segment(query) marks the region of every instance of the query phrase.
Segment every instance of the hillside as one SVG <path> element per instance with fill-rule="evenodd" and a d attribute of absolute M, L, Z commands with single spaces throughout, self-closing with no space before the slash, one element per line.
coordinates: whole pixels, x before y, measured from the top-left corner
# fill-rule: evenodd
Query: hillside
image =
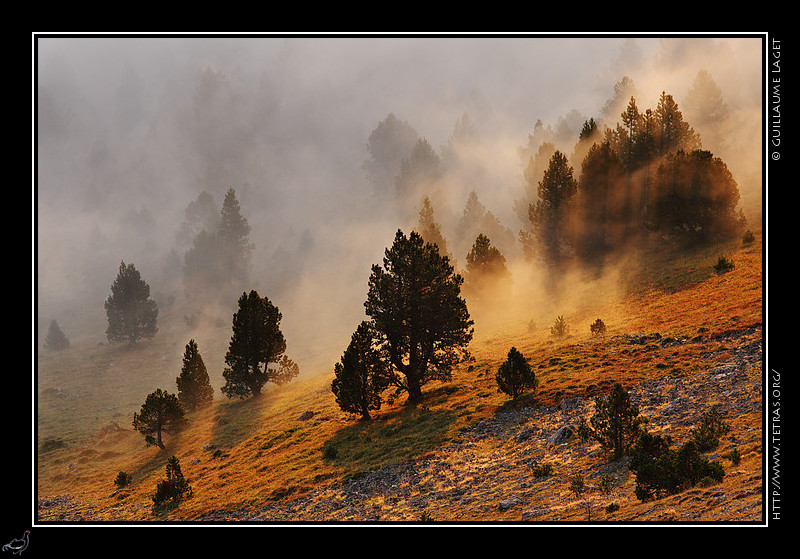
<path fill-rule="evenodd" d="M 43 523 L 121 521 L 139 523 L 168 521 L 337 522 L 504 522 L 758 522 L 764 520 L 762 373 L 763 272 L 761 234 L 757 230 L 755 243 L 744 247 L 740 241 L 685 253 L 643 256 L 636 266 L 622 272 L 626 280 L 624 292 L 612 302 L 585 303 L 564 316 L 571 329 L 567 338 L 554 339 L 547 324 L 519 317 L 485 326 L 476 319 L 476 336 L 470 348 L 474 360 L 459 365 L 450 382 L 425 385 L 423 405 L 409 410 L 402 399 L 374 414 L 374 422 L 360 422 L 339 411 L 329 387 L 333 372 L 325 371 L 265 391 L 262 397 L 239 401 L 218 400 L 209 408 L 191 415 L 186 429 L 166 438 L 167 450 L 145 446 L 142 436 L 131 429 L 130 408 L 143 401 L 147 388 L 121 385 L 96 396 L 107 403 L 100 412 L 80 400 L 81 388 L 70 383 L 88 383 L 126 368 L 129 359 L 159 362 L 148 373 L 154 383 L 173 383 L 179 368 L 163 366 L 176 349 L 154 345 L 127 352 L 112 346 L 70 349 L 65 357 L 42 356 L 38 364 L 37 521 Z M 703 412 L 715 405 L 731 428 L 709 457 L 722 463 L 726 475 L 720 484 L 701 486 L 656 501 L 640 502 L 634 494 L 635 478 L 626 459 L 611 462 L 597 443 L 585 442 L 573 435 L 580 419 L 594 414 L 594 397 L 605 393 L 615 381 L 623 384 L 648 420 L 648 431 L 670 435 L 676 446 L 687 439 Z M 529 359 L 539 380 L 539 391 L 514 405 L 498 389 L 493 375 L 513 345 Z M 154 514 L 151 496 L 171 455 L 177 456 L 194 494 L 165 515 Z M 569 488 L 569 478 L 582 473 L 589 489 L 579 498 Z M 734 270 L 718 275 L 711 269 L 721 253 L 735 262 Z M 591 337 L 588 326 L 598 317 L 609 327 L 604 337 Z M 132 485 L 118 490 L 112 481 L 121 470 L 132 474 Z M 73 366 L 89 373 L 75 380 L 63 372 Z M 536 477 L 534 466 L 552 465 L 551 475 Z M 723 456 L 736 448 L 742 457 L 738 465 Z M 600 492 L 600 479 L 610 480 L 610 492 Z"/>

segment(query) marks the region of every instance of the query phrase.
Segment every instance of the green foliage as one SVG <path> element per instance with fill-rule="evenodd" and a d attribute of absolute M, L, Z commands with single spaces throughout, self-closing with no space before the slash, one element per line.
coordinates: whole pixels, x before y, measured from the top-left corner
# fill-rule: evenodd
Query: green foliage
<path fill-rule="evenodd" d="M 742 243 L 744 246 L 748 246 L 754 242 L 755 241 L 755 237 L 752 231 L 748 229 L 744 234 L 742 239 Z"/>
<path fill-rule="evenodd" d="M 603 321 L 599 317 L 595 322 L 590 325 L 590 331 L 593 336 L 603 336 L 606 332 L 606 327 Z"/>
<path fill-rule="evenodd" d="M 334 368 L 335 377 L 331 384 L 331 389 L 336 397 L 336 402 L 343 411 L 360 415 L 364 419 L 370 419 L 370 411 L 380 409 L 382 403 L 381 394 L 390 384 L 391 378 L 388 362 L 378 345 L 376 335 L 370 322 L 362 321 L 352 336 L 351 340 L 340 361 Z"/>
<path fill-rule="evenodd" d="M 133 264 L 126 265 L 122 262 L 117 276 L 111 287 L 111 294 L 104 303 L 108 321 L 108 327 L 106 331 L 107 339 L 111 342 L 120 342 L 126 340 L 133 344 L 142 338 L 153 338 L 157 332 L 157 322 L 158 310 L 156 302 L 150 298 L 150 287 L 141 277 Z"/>
<path fill-rule="evenodd" d="M 204 361 L 198 350 L 197 343 L 192 339 L 187 343 L 184 354 L 181 374 L 177 377 L 178 397 L 185 409 L 191 411 L 209 404 L 213 399 L 213 391 Z"/>
<path fill-rule="evenodd" d="M 447 247 L 447 243 L 441 232 L 440 226 L 436 221 L 434 215 L 434 211 L 429 198 L 426 195 L 423 200 L 423 205 L 419 213 L 418 230 L 425 242 L 437 245 L 441 255 L 450 257 Z"/>
<path fill-rule="evenodd" d="M 132 476 L 128 473 L 123 471 L 119 471 L 113 483 L 120 488 L 125 487 L 132 482 Z"/>
<path fill-rule="evenodd" d="M 635 495 L 642 501 L 647 501 L 678 493 L 701 483 L 705 484 L 719 482 L 724 478 L 724 470 L 718 462 L 711 462 L 701 454 L 693 440 L 689 440 L 676 450 L 669 449 L 670 441 L 668 437 L 643 433 L 631 450 L 632 459 L 630 465 L 631 470 L 636 472 L 636 482 Z"/>
<path fill-rule="evenodd" d="M 597 486 L 600 492 L 606 495 L 610 494 L 612 486 L 613 481 L 613 477 L 609 474 L 604 474 L 606 475 L 601 476 L 598 482 Z"/>
<path fill-rule="evenodd" d="M 193 495 L 193 491 L 187 480 L 183 476 L 178 458 L 173 455 L 167 462 L 165 469 L 166 479 L 161 480 L 157 485 L 155 493 L 151 496 L 155 510 L 164 510 L 175 507 L 185 497 L 189 498 Z"/>
<path fill-rule="evenodd" d="M 146 443 L 164 449 L 165 447 L 162 440 L 162 433 L 180 428 L 186 420 L 184 410 L 176 395 L 159 389 L 148 395 L 138 414 L 134 412 L 133 421 L 133 428 L 145 436 Z"/>
<path fill-rule="evenodd" d="M 559 315 L 551 328 L 551 333 L 554 337 L 559 338 L 565 337 L 568 332 L 568 326 L 565 320 L 562 315 Z"/>
<path fill-rule="evenodd" d="M 613 454 L 614 458 L 618 458 L 625 454 L 640 434 L 641 426 L 647 419 L 639 415 L 638 407 L 630 402 L 630 396 L 620 383 L 615 383 L 606 397 L 598 396 L 595 400 L 595 414 L 590 420 L 590 425 L 583 424 L 589 435 L 600 443 L 605 449 Z"/>
<path fill-rule="evenodd" d="M 261 297 L 254 289 L 248 293 L 242 293 L 238 301 L 239 309 L 233 316 L 232 335 L 225 358 L 226 367 L 222 374 L 226 382 L 221 391 L 229 398 L 238 397 L 242 399 L 252 395 L 259 395 L 266 382 L 284 384 L 299 374 L 299 367 L 285 355 L 286 341 L 280 329 L 281 314 L 278 308 L 266 297 Z M 276 364 L 277 368 L 269 368 L 270 363 Z"/>
<path fill-rule="evenodd" d="M 468 357 L 467 346 L 474 334 L 466 305 L 460 294 L 463 278 L 455 272 L 447 257 L 441 255 L 436 246 L 425 242 L 417 232 L 412 231 L 408 238 L 398 229 L 393 246 L 385 251 L 383 266 L 373 265 L 365 307 L 367 315 L 372 318 L 375 330 L 387 350 L 386 356 L 395 374 L 395 386 L 408 392 L 410 403 L 421 399 L 421 386 L 432 380 L 449 380 L 453 366 Z"/>
<path fill-rule="evenodd" d="M 604 509 L 606 513 L 610 514 L 619 510 L 620 506 L 616 503 L 609 503 Z"/>
<path fill-rule="evenodd" d="M 706 452 L 715 449 L 719 444 L 719 436 L 729 433 L 730 429 L 728 424 L 724 422 L 716 408 L 713 408 L 703 413 L 699 425 L 691 431 L 691 437 L 699 452 Z"/>
<path fill-rule="evenodd" d="M 499 390 L 510 396 L 515 400 L 527 389 L 535 390 L 538 384 L 538 381 L 532 368 L 523 355 L 513 346 L 509 352 L 506 361 L 500 365 L 495 377 Z"/>
<path fill-rule="evenodd" d="M 46 336 L 44 344 L 45 349 L 52 351 L 56 351 L 65 349 L 69 347 L 70 343 L 66 336 L 60 328 L 56 320 L 52 320 L 49 327 L 47 336 Z"/>
<path fill-rule="evenodd" d="M 735 268 L 733 261 L 724 256 L 719 256 L 717 263 L 713 267 L 714 271 L 718 274 L 722 274 L 731 271 Z"/>

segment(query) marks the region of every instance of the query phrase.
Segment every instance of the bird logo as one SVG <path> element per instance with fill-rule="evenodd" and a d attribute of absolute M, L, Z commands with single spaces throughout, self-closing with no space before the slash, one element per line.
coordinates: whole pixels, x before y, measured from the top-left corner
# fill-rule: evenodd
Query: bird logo
<path fill-rule="evenodd" d="M 14 554 L 20 555 L 27 547 L 29 543 L 29 539 L 30 531 L 26 530 L 24 533 L 22 538 L 16 538 L 2 547 L 2 551 L 10 551 Z"/>

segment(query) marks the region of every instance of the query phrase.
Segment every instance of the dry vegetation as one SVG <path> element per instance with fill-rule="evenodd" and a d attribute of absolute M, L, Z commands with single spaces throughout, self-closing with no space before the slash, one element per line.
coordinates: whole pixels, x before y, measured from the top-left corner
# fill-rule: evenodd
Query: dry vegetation
<path fill-rule="evenodd" d="M 186 429 L 166 438 L 167 450 L 145 446 L 142 436 L 132 430 L 130 416 L 157 385 L 173 389 L 181 348 L 162 347 L 156 339 L 137 348 L 77 345 L 60 354 L 42 355 L 38 364 L 38 449 L 37 492 L 39 521 L 160 521 L 153 512 L 151 497 L 168 457 L 175 454 L 195 493 L 167 515 L 170 520 L 216 518 L 267 518 L 266 510 L 295 510 L 294 518 L 274 514 L 271 519 L 292 521 L 369 520 L 480 522 L 521 520 L 519 506 L 513 514 L 496 505 L 500 499 L 528 488 L 525 510 L 536 510 L 533 520 L 585 521 L 588 514 L 583 502 L 569 490 L 566 474 L 583 473 L 587 478 L 609 464 L 596 447 L 575 441 L 555 448 L 527 448 L 537 459 L 553 464 L 556 475 L 538 483 L 532 474 L 520 485 L 520 475 L 505 475 L 513 460 L 521 458 L 513 434 L 470 439 L 478 425 L 519 409 L 527 409 L 521 426 L 555 427 L 558 407 L 565 399 L 579 397 L 586 403 L 618 381 L 630 388 L 649 383 L 667 390 L 680 381 L 684 388 L 702 384 L 713 368 L 727 364 L 739 345 L 761 339 L 762 303 L 762 237 L 758 231 L 754 245 L 743 247 L 740 242 L 678 255 L 668 260 L 644 257 L 621 303 L 564 316 L 571 328 L 569 337 L 554 340 L 542 316 L 533 330 L 523 318 L 488 331 L 479 328 L 470 350 L 475 359 L 458 367 L 451 382 L 426 385 L 424 405 L 408 410 L 402 400 L 382 408 L 369 423 L 356 421 L 339 410 L 330 391 L 331 372 L 268 388 L 262 397 L 241 401 L 216 400 L 212 407 L 192 415 Z M 744 457 L 736 467 L 724 460 L 726 478 L 717 487 L 699 487 L 655 502 L 641 503 L 633 496 L 634 475 L 618 468 L 611 495 L 591 491 L 592 520 L 637 521 L 717 520 L 750 521 L 762 518 L 762 413 L 750 412 L 727 419 L 733 429 L 717 451 L 721 455 L 737 447 Z M 403 498 L 373 497 L 362 503 L 361 515 L 327 517 L 307 503 L 291 509 L 292 501 L 343 499 L 343 484 L 386 466 L 399 466 L 416 460 L 421 477 L 417 487 L 404 486 Z M 535 400 L 526 397 L 515 408 L 497 388 L 494 374 L 512 345 L 530 359 L 540 383 Z M 420 495 L 457 482 L 463 496 L 481 500 L 480 506 L 461 498 L 428 510 L 419 506 Z M 711 268 L 722 250 L 736 262 L 735 270 L 718 276 Z M 690 427 L 660 422 L 654 427 L 680 441 Z M 603 337 L 591 337 L 588 326 L 599 316 L 609 328 Z M 118 491 L 113 482 L 119 470 L 132 474 L 133 484 Z M 749 385 L 761 384 L 761 363 L 747 371 Z M 720 495 L 741 495 L 732 506 L 713 506 Z M 610 514 L 602 508 L 613 501 L 621 508 Z M 469 455 L 452 451 L 468 442 Z M 299 419 L 307 410 L 313 412 L 311 419 Z M 682 343 L 662 343 L 670 337 Z M 747 331 L 740 339 L 730 335 Z"/>

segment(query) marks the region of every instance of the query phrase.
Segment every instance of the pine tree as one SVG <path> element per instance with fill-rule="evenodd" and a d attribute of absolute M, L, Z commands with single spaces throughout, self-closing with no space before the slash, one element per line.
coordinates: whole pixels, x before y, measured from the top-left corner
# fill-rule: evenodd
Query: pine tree
<path fill-rule="evenodd" d="M 467 257 L 466 274 L 464 286 L 465 295 L 482 304 L 492 301 L 501 304 L 507 303 L 510 296 L 511 280 L 511 275 L 506 265 L 506 260 L 502 253 L 496 247 L 492 246 L 490 238 L 480 233 L 476 238 L 472 248 Z"/>
<path fill-rule="evenodd" d="M 122 262 L 117 276 L 111 287 L 111 294 L 104 303 L 108 321 L 107 337 L 110 342 L 118 342 L 126 340 L 133 344 L 142 338 L 153 338 L 158 331 L 157 326 L 158 307 L 155 301 L 150 298 L 150 287 L 141 277 L 133 264 L 126 265 Z"/>
<path fill-rule="evenodd" d="M 606 397 L 599 396 L 595 398 L 596 413 L 590 420 L 591 426 L 591 435 L 606 449 L 612 452 L 614 457 L 618 458 L 625 454 L 641 433 L 640 425 L 645 422 L 645 418 L 639 415 L 638 407 L 630 402 L 630 396 L 620 383 L 615 383 Z"/>
<path fill-rule="evenodd" d="M 419 136 L 417 132 L 408 123 L 397 118 L 394 114 L 390 113 L 370 134 L 367 144 L 367 149 L 371 158 L 363 163 L 363 168 L 369 180 L 373 183 L 376 192 L 380 197 L 390 193 L 393 186 L 393 182 L 398 174 L 403 160 L 411 151 Z"/>
<path fill-rule="evenodd" d="M 468 355 L 466 348 L 474 333 L 466 304 L 460 295 L 463 278 L 455 272 L 447 257 L 442 257 L 435 246 L 425 242 L 417 232 L 412 231 L 407 237 L 398 229 L 392 247 L 386 250 L 382 266 L 373 265 L 365 307 L 367 315 L 373 319 L 376 331 L 385 343 L 390 364 L 405 380 L 396 380 L 409 395 L 409 402 L 416 403 L 422 398 L 421 387 L 430 380 L 445 380 L 450 378 L 452 367 Z"/>
<path fill-rule="evenodd" d="M 451 257 L 447 248 L 447 243 L 441 232 L 439 224 L 436 222 L 432 205 L 429 198 L 426 195 L 423 199 L 423 205 L 419 212 L 418 227 L 418 231 L 424 240 L 429 243 L 437 245 L 441 255 Z"/>
<path fill-rule="evenodd" d="M 176 380 L 178 391 L 178 398 L 186 410 L 193 411 L 210 403 L 213 399 L 213 391 L 203 359 L 198 349 L 197 343 L 193 339 L 188 342 L 185 348 L 181 373 Z"/>
<path fill-rule="evenodd" d="M 280 329 L 281 314 L 278 308 L 266 297 L 261 297 L 254 289 L 248 293 L 243 293 L 238 301 L 239 309 L 233 316 L 232 335 L 225 361 L 227 365 L 222 374 L 226 382 L 222 389 L 223 394 L 230 398 L 236 397 L 243 398 L 260 395 L 263 386 L 268 382 L 282 384 L 289 381 L 300 373 L 297 365 L 285 355 L 286 343 L 284 336 Z M 270 363 L 278 366 L 270 369 Z"/>
<path fill-rule="evenodd" d="M 495 377 L 499 390 L 511 396 L 513 400 L 517 400 L 520 395 L 527 389 L 535 390 L 538 385 L 538 381 L 532 368 L 523 355 L 513 346 L 509 352 L 506 361 L 500 365 Z"/>
<path fill-rule="evenodd" d="M 156 490 L 152 497 L 154 505 L 157 509 L 176 506 L 181 499 L 185 497 L 192 497 L 193 491 L 187 480 L 181 471 L 179 459 L 174 455 L 166 462 L 165 471 L 166 479 L 161 480 L 157 485 Z"/>
<path fill-rule="evenodd" d="M 537 203 L 529 207 L 529 217 L 540 246 L 546 260 L 552 264 L 561 262 L 567 249 L 565 245 L 567 241 L 566 221 L 568 205 L 577 191 L 577 183 L 573 176 L 573 169 L 568 163 L 567 159 L 560 151 L 556 151 L 551 158 L 549 165 L 539 185 Z"/>
<path fill-rule="evenodd" d="M 56 351 L 65 349 L 69 347 L 70 343 L 66 336 L 60 328 L 56 320 L 52 320 L 49 327 L 48 333 L 45 339 L 44 345 L 45 349 L 52 351 Z"/>
<path fill-rule="evenodd" d="M 242 215 L 239 202 L 233 188 L 229 188 L 225 196 L 220 213 L 220 219 L 218 230 L 221 251 L 219 257 L 223 260 L 223 264 L 228 271 L 232 280 L 240 284 L 246 282 L 249 274 L 251 254 L 253 247 L 247 239 L 251 229 L 246 218 Z"/>
<path fill-rule="evenodd" d="M 144 435 L 147 444 L 157 446 L 163 450 L 165 447 L 162 440 L 162 433 L 178 429 L 185 423 L 185 413 L 182 405 L 176 395 L 158 389 L 152 393 L 148 395 L 138 414 L 134 412 L 133 421 L 133 428 Z"/>
<path fill-rule="evenodd" d="M 343 411 L 360 415 L 362 419 L 370 419 L 370 411 L 379 410 L 382 404 L 381 394 L 389 385 L 391 379 L 387 362 L 378 345 L 378 340 L 370 322 L 362 321 L 352 336 L 350 343 L 341 358 L 334 368 L 335 377 L 330 387 L 336 398 L 336 402 Z"/>

